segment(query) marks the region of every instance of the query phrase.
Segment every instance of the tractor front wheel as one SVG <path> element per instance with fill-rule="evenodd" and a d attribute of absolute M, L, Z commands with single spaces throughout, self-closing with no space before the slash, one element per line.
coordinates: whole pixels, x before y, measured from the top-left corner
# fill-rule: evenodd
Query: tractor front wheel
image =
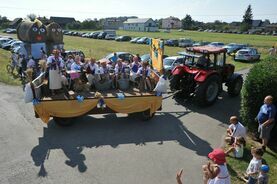
<path fill-rule="evenodd" d="M 176 91 L 180 89 L 180 76 L 178 75 L 173 75 L 174 76 L 171 76 L 170 80 L 170 84 L 169 84 L 171 92 L 172 91 Z"/>

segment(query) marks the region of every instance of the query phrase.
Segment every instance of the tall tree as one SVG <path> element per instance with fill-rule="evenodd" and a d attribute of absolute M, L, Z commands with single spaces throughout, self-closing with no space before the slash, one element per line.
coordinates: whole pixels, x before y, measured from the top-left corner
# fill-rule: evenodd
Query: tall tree
<path fill-rule="evenodd" d="M 248 5 L 248 6 L 243 17 L 242 26 L 243 31 L 246 31 L 252 27 L 253 16 L 252 9 L 251 5 Z"/>
<path fill-rule="evenodd" d="M 182 18 L 182 25 L 183 29 L 187 29 L 188 30 L 192 28 L 193 22 L 192 17 L 191 16 L 187 14 L 183 20 Z"/>
<path fill-rule="evenodd" d="M 27 17 L 30 21 L 34 21 L 37 17 L 38 16 L 32 13 L 31 13 L 27 15 Z"/>

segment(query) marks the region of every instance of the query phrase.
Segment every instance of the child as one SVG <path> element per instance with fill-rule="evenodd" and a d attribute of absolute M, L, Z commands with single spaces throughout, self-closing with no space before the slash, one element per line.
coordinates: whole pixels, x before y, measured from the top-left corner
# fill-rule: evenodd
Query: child
<path fill-rule="evenodd" d="M 243 157 L 244 147 L 246 143 L 243 137 L 239 137 L 235 138 L 235 141 L 230 149 L 224 153 L 227 155 L 230 153 L 232 153 L 232 156 L 236 158 L 241 158 Z"/>
<path fill-rule="evenodd" d="M 262 165 L 260 168 L 260 172 L 258 177 L 258 181 L 257 184 L 268 184 L 268 177 L 267 173 L 269 172 L 269 166 L 265 165 Z"/>
<path fill-rule="evenodd" d="M 202 166 L 203 171 L 204 175 L 203 179 L 205 184 L 220 184 L 218 183 L 225 184 L 231 184 L 230 177 L 226 164 L 226 160 L 224 151 L 221 149 L 215 149 L 210 153 L 209 152 L 208 156 L 211 160 L 211 162 L 208 162 L 208 164 Z"/>
<path fill-rule="evenodd" d="M 243 178 L 244 181 L 249 184 L 255 184 L 257 181 L 258 176 L 259 172 L 259 170 L 262 164 L 262 160 L 263 152 L 262 148 L 256 148 L 252 147 L 251 149 L 251 153 L 253 157 L 249 164 L 247 169 L 246 172 L 245 178 Z"/>

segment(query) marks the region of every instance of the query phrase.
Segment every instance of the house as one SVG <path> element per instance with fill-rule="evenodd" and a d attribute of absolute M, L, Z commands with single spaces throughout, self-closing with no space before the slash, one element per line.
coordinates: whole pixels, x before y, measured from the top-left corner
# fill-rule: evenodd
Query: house
<path fill-rule="evenodd" d="M 257 29 L 261 28 L 263 21 L 261 20 L 252 20 L 252 29 Z"/>
<path fill-rule="evenodd" d="M 277 24 L 269 24 L 271 25 L 267 25 L 266 24 L 265 29 L 266 32 L 277 33 Z"/>
<path fill-rule="evenodd" d="M 123 27 L 123 22 L 124 22 L 128 20 L 128 18 L 138 18 L 134 16 L 130 16 L 132 17 L 115 17 L 105 18 L 103 22 L 103 28 L 104 30 L 108 29 L 111 30 L 115 30 L 122 29 Z"/>
<path fill-rule="evenodd" d="M 75 19 L 70 17 L 52 17 L 51 15 L 50 20 L 51 21 L 58 23 L 62 28 L 63 26 L 63 29 L 66 25 L 67 24 L 75 22 Z"/>
<path fill-rule="evenodd" d="M 129 19 L 123 23 L 123 30 L 134 31 L 150 32 L 154 32 L 158 31 L 158 27 L 155 21 L 151 18 L 134 18 L 136 19 L 130 18 L 132 19 Z"/>
<path fill-rule="evenodd" d="M 182 28 L 182 22 L 178 18 L 170 16 L 170 17 L 163 19 L 162 20 L 162 28 L 165 29 L 178 29 Z"/>
<path fill-rule="evenodd" d="M 16 29 L 18 25 L 22 22 L 23 19 L 21 18 L 16 18 L 11 22 L 9 24 L 9 28 L 13 28 Z"/>

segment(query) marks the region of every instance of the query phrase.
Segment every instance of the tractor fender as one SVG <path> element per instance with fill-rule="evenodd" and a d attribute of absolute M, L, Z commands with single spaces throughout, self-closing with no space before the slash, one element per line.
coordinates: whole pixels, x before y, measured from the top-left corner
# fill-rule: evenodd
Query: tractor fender
<path fill-rule="evenodd" d="M 239 77 L 242 77 L 242 74 L 237 73 L 233 73 L 227 80 L 226 85 L 227 86 L 233 81 Z"/>
<path fill-rule="evenodd" d="M 177 66 L 172 70 L 171 74 L 172 72 L 172 75 L 181 75 L 181 77 L 184 73 L 184 70 L 182 66 Z"/>
<path fill-rule="evenodd" d="M 194 80 L 197 82 L 204 82 L 209 76 L 213 75 L 217 75 L 219 74 L 215 71 L 207 71 L 201 70 L 203 71 L 200 71 L 195 75 Z"/>

